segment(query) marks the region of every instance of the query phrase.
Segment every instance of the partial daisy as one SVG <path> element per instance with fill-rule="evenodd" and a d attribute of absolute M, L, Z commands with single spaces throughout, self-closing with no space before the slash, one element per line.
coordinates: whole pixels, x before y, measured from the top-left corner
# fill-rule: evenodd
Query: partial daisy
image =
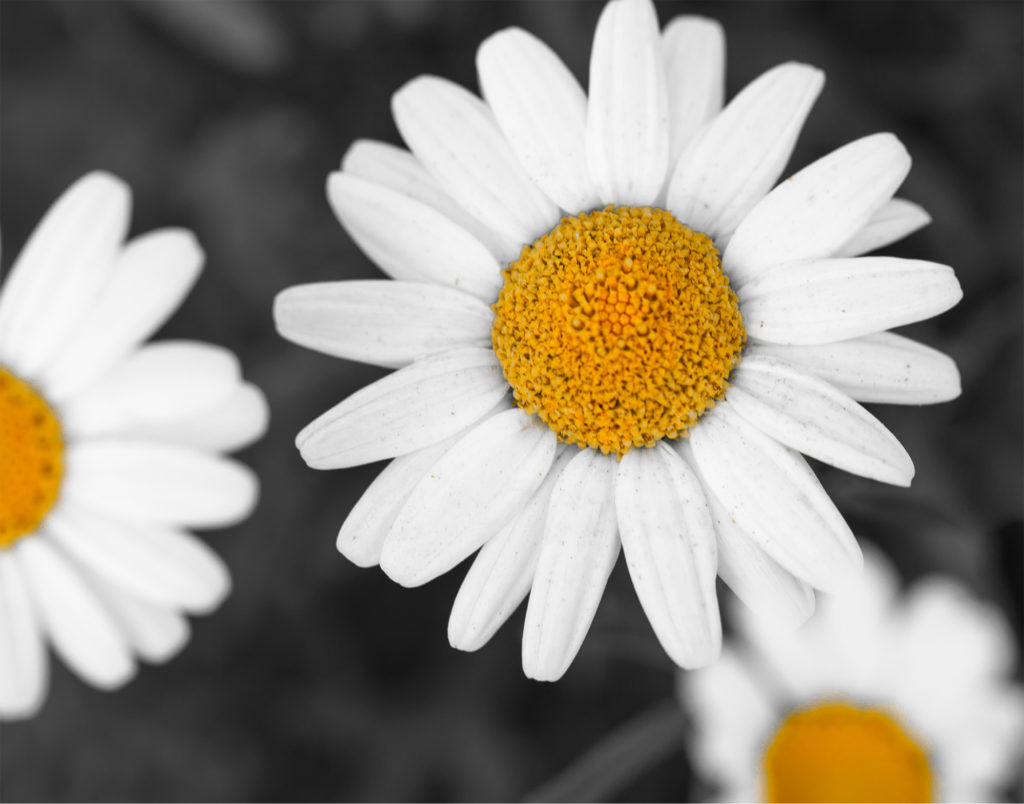
<path fill-rule="evenodd" d="M 871 551 L 861 579 L 842 594 L 824 597 L 809 624 L 790 633 L 751 619 L 749 611 L 739 612 L 737 633 L 715 666 L 678 676 L 681 699 L 693 719 L 692 757 L 700 774 L 728 801 L 992 801 L 1019 776 L 1024 747 L 1024 688 L 1010 677 L 1018 661 L 1014 636 L 1000 611 L 973 598 L 963 587 L 948 577 L 936 576 L 921 580 L 902 593 L 893 567 L 881 554 Z"/>
<path fill-rule="evenodd" d="M 701 17 L 676 17 L 662 33 L 650 0 L 611 0 L 597 22 L 588 93 L 547 45 L 520 28 L 497 32 L 479 47 L 477 64 L 483 99 L 442 78 L 421 75 L 393 96 L 393 116 L 409 150 L 363 139 L 353 144 L 326 186 L 333 209 L 352 238 L 392 280 L 312 284 L 285 290 L 274 307 L 279 332 L 296 343 L 337 356 L 399 370 L 336 405 L 300 432 L 296 444 L 311 468 L 334 469 L 394 458 L 351 512 L 338 535 L 338 549 L 360 567 L 376 564 L 403 586 L 423 585 L 480 549 L 455 602 L 448 637 L 457 649 L 482 646 L 529 592 L 522 665 L 533 679 L 557 679 L 566 671 L 586 634 L 621 547 L 640 600 L 665 651 L 683 668 L 708 664 L 719 654 L 721 633 L 715 585 L 716 570 L 740 597 L 773 619 L 800 623 L 813 609 L 812 587 L 833 590 L 858 574 L 861 559 L 856 540 L 799 452 L 882 482 L 909 485 L 914 466 L 897 439 L 855 400 L 923 404 L 957 397 L 960 377 L 948 356 L 885 330 L 938 314 L 962 297 L 951 268 L 929 262 L 859 256 L 901 238 L 929 221 L 920 206 L 892 196 L 911 167 L 907 151 L 891 133 L 869 136 L 838 149 L 776 185 L 824 77 L 804 64 L 784 63 L 756 79 L 723 108 L 724 38 L 719 24 Z"/>
<path fill-rule="evenodd" d="M 265 430 L 269 411 L 261 391 L 243 379 L 237 357 L 227 349 L 198 341 L 174 340 L 143 343 L 179 306 L 201 272 L 203 253 L 192 234 L 180 229 L 158 230 L 124 242 L 130 217 L 130 191 L 122 181 L 102 172 L 80 178 L 49 210 L 12 266 L 0 297 L 0 719 L 32 716 L 44 702 L 48 676 L 47 643 L 84 681 L 103 689 L 116 688 L 134 677 L 137 661 L 164 662 L 181 649 L 189 637 L 187 614 L 209 613 L 224 600 L 231 580 L 222 559 L 187 529 L 228 526 L 246 517 L 256 502 L 258 483 L 250 469 L 221 455 L 255 441 Z"/>

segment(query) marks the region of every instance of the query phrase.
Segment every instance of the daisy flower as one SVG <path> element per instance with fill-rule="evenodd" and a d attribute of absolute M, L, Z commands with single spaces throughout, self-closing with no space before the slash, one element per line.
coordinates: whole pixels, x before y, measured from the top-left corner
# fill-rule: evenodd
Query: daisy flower
<path fill-rule="evenodd" d="M 392 280 L 313 284 L 287 289 L 276 299 L 275 322 L 285 338 L 329 354 L 399 370 L 351 396 L 301 430 L 296 443 L 309 466 L 328 470 L 394 458 L 353 509 L 337 537 L 339 550 L 358 566 L 378 565 L 400 585 L 420 586 L 479 550 L 454 605 L 448 636 L 457 649 L 479 649 L 529 592 L 523 646 L 524 672 L 535 679 L 557 679 L 567 670 L 588 629 L 621 548 L 643 608 L 666 651 L 683 668 L 713 662 L 721 646 L 716 570 L 741 598 L 775 619 L 802 622 L 813 606 L 812 588 L 835 589 L 858 573 L 862 557 L 853 535 L 800 453 L 887 483 L 909 484 L 914 467 L 900 443 L 858 401 L 921 404 L 957 397 L 960 377 L 948 356 L 885 330 L 939 314 L 962 295 L 951 268 L 923 261 L 859 256 L 900 238 L 929 221 L 921 207 L 893 196 L 910 168 L 910 156 L 892 134 L 871 135 L 833 151 L 776 186 L 823 80 L 820 70 L 792 62 L 770 69 L 723 106 L 724 41 L 717 22 L 680 16 L 661 31 L 650 0 L 611 0 L 600 15 L 593 43 L 588 94 L 547 45 L 520 28 L 500 31 L 482 43 L 476 59 L 483 99 L 441 77 L 418 76 L 393 95 L 393 117 L 409 151 L 372 140 L 353 143 L 326 190 L 344 229 Z"/>
<path fill-rule="evenodd" d="M 694 723 L 693 760 L 704 777 L 719 786 L 722 801 L 991 801 L 1019 774 L 1024 734 L 1024 688 L 1009 679 L 1018 659 L 1012 632 L 999 610 L 973 599 L 961 585 L 941 576 L 923 579 L 901 595 L 893 568 L 880 554 L 870 552 L 860 581 L 840 595 L 825 597 L 813 619 L 800 630 L 785 632 L 740 613 L 735 641 L 727 643 L 716 666 L 679 676 L 680 695 Z"/>
<path fill-rule="evenodd" d="M 222 559 L 186 529 L 228 526 L 249 515 L 259 490 L 251 470 L 218 454 L 248 445 L 265 431 L 268 407 L 260 390 L 242 379 L 238 359 L 227 349 L 187 339 L 142 344 L 178 307 L 200 273 L 204 255 L 190 232 L 174 229 L 157 230 L 124 243 L 130 212 L 130 190 L 108 173 L 92 173 L 77 181 L 50 209 L 13 265 L 0 293 L 0 719 L 31 717 L 43 704 L 48 680 L 47 643 L 85 682 L 107 690 L 123 685 L 136 673 L 136 659 L 163 663 L 183 647 L 190 633 L 186 614 L 207 613 L 219 605 L 229 591 L 230 579 Z"/>

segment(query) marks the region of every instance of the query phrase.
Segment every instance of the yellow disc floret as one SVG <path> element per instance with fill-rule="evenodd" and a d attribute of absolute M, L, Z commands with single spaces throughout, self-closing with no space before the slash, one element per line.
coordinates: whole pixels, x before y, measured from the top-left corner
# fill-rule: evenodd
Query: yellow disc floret
<path fill-rule="evenodd" d="M 787 716 L 767 747 L 764 757 L 763 794 L 768 802 L 926 802 L 934 800 L 932 778 L 926 753 L 890 714 L 841 702 L 827 702 L 808 709 L 798 710 Z"/>
<path fill-rule="evenodd" d="M 0 550 L 9 547 L 21 537 L 34 531 L 53 506 L 57 498 L 63 471 L 63 444 L 58 420 L 43 398 L 29 385 L 6 369 L 0 367 Z"/>
<path fill-rule="evenodd" d="M 746 338 L 737 299 L 722 271 L 718 252 L 710 238 L 685 226 L 666 211 L 652 208 L 608 208 L 565 219 L 552 231 L 524 248 L 519 259 L 503 272 L 505 281 L 494 308 L 493 345 L 518 404 L 528 413 L 536 413 L 565 442 L 621 455 L 632 447 L 651 446 L 660 439 L 680 437 L 726 391 L 729 372 L 737 363 Z"/>

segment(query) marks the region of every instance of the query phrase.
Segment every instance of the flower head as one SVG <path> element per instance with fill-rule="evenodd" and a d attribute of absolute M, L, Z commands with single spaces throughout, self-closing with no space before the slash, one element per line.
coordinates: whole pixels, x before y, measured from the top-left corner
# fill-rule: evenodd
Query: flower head
<path fill-rule="evenodd" d="M 1004 618 L 993 607 L 980 603 L 949 578 L 934 577 L 920 581 L 903 594 L 891 565 L 878 553 L 871 552 L 861 580 L 843 593 L 824 600 L 814 618 L 800 630 L 786 633 L 741 615 L 736 639 L 725 646 L 718 664 L 678 678 L 684 706 L 694 716 L 693 758 L 701 775 L 718 786 L 721 800 L 814 801 L 992 801 L 1019 766 L 1024 728 L 1024 689 L 1008 677 L 1015 663 L 1014 639 Z"/>
<path fill-rule="evenodd" d="M 47 683 L 46 642 L 84 681 L 109 690 L 132 678 L 138 658 L 155 663 L 167 660 L 187 642 L 190 627 L 184 615 L 212 611 L 228 594 L 231 579 L 220 557 L 185 529 L 227 526 L 247 516 L 256 501 L 257 480 L 246 467 L 218 455 L 253 442 L 266 429 L 267 407 L 261 391 L 243 380 L 236 357 L 224 348 L 188 340 L 143 343 L 176 309 L 199 275 L 204 255 L 190 233 L 168 228 L 123 242 L 129 222 L 130 191 L 118 178 L 95 172 L 76 182 L 52 207 L 14 263 L 0 296 L 0 719 L 29 717 L 43 704 Z"/>
<path fill-rule="evenodd" d="M 713 662 L 721 646 L 715 571 L 747 602 L 779 620 L 802 622 L 813 606 L 812 588 L 833 589 L 855 577 L 861 563 L 858 543 L 799 452 L 868 477 L 906 486 L 914 467 L 897 439 L 855 401 L 936 402 L 959 394 L 959 376 L 949 357 L 885 330 L 935 315 L 955 304 L 962 294 L 950 267 L 920 261 L 859 256 L 903 237 L 929 221 L 920 206 L 892 197 L 911 167 L 907 151 L 891 133 L 868 136 L 834 151 L 777 184 L 824 78 L 818 69 L 792 62 L 767 71 L 723 107 L 724 38 L 716 22 L 680 16 L 660 32 L 651 0 L 610 0 L 601 15 L 593 43 L 588 93 L 547 45 L 519 28 L 500 31 L 483 42 L 476 58 L 483 99 L 442 78 L 421 75 L 396 92 L 391 106 L 407 150 L 372 141 L 356 141 L 328 182 L 329 199 L 345 230 L 391 279 L 293 287 L 280 295 L 274 309 L 279 332 L 299 345 L 399 370 L 356 393 L 303 429 L 296 443 L 309 466 L 330 469 L 394 458 L 351 512 L 338 537 L 338 550 L 360 566 L 376 565 L 405 586 L 426 583 L 480 549 L 452 610 L 448 636 L 455 647 L 473 650 L 485 642 L 529 592 L 522 657 L 527 675 L 544 680 L 561 677 L 579 649 L 620 549 L 655 632 L 672 658 L 686 668 Z"/>

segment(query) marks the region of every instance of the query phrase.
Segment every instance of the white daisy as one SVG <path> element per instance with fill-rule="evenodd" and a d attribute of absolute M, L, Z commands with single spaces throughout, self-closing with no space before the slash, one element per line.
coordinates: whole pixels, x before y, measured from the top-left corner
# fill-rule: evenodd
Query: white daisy
<path fill-rule="evenodd" d="M 641 603 L 668 654 L 684 668 L 707 664 L 721 649 L 715 569 L 739 596 L 771 617 L 798 623 L 813 609 L 812 587 L 833 590 L 860 570 L 860 548 L 799 451 L 864 476 L 906 486 L 913 475 L 912 461 L 892 434 L 854 400 L 921 404 L 957 397 L 960 377 L 948 356 L 884 330 L 932 316 L 955 304 L 962 295 L 951 268 L 923 261 L 857 256 L 897 240 L 929 221 L 922 208 L 892 196 L 911 166 L 906 150 L 890 133 L 866 137 L 829 154 L 775 187 L 824 77 L 813 67 L 789 62 L 764 73 L 723 108 L 724 43 L 719 24 L 699 17 L 677 17 L 661 32 L 650 0 L 611 0 L 599 19 L 591 58 L 589 96 L 550 48 L 522 29 L 505 29 L 483 42 L 476 59 L 484 100 L 442 78 L 421 75 L 395 93 L 392 112 L 409 150 L 358 140 L 328 182 L 328 197 L 344 228 L 392 280 L 305 285 L 282 292 L 274 309 L 279 332 L 302 346 L 399 370 L 353 395 L 306 427 L 296 439 L 303 458 L 313 468 L 332 469 L 396 458 L 373 483 L 340 529 L 338 549 L 359 566 L 377 565 L 403 586 L 423 585 L 481 548 L 455 603 L 449 627 L 450 643 L 468 651 L 482 646 L 529 592 L 522 665 L 533 679 L 557 679 L 567 669 L 585 636 L 621 546 Z"/>
<path fill-rule="evenodd" d="M 199 275 L 204 255 L 190 232 L 174 229 L 157 230 L 124 243 L 130 212 L 130 191 L 122 181 L 103 173 L 91 173 L 74 184 L 50 209 L 13 265 L 0 297 L 0 719 L 30 717 L 43 704 L 48 678 L 46 643 L 86 682 L 106 690 L 126 683 L 136 671 L 136 658 L 162 663 L 182 648 L 190 632 L 185 614 L 207 613 L 219 605 L 229 591 L 230 579 L 222 559 L 186 529 L 227 526 L 249 515 L 257 497 L 257 480 L 248 468 L 218 455 L 250 443 L 265 431 L 268 407 L 260 390 L 243 380 L 237 358 L 224 348 L 191 340 L 142 343 L 176 310 Z"/>
<path fill-rule="evenodd" d="M 898 580 L 889 562 L 870 551 L 861 581 L 840 595 L 825 597 L 813 619 L 801 629 L 787 633 L 741 614 L 735 641 L 727 643 L 716 666 L 679 676 L 680 694 L 694 721 L 693 758 L 699 773 L 718 787 L 721 799 L 731 801 L 992 801 L 1019 774 L 1024 736 L 1024 688 L 1009 679 L 1017 659 L 1014 638 L 1001 613 L 975 599 L 949 578 L 933 577 L 917 582 L 906 594 L 898 594 Z"/>

